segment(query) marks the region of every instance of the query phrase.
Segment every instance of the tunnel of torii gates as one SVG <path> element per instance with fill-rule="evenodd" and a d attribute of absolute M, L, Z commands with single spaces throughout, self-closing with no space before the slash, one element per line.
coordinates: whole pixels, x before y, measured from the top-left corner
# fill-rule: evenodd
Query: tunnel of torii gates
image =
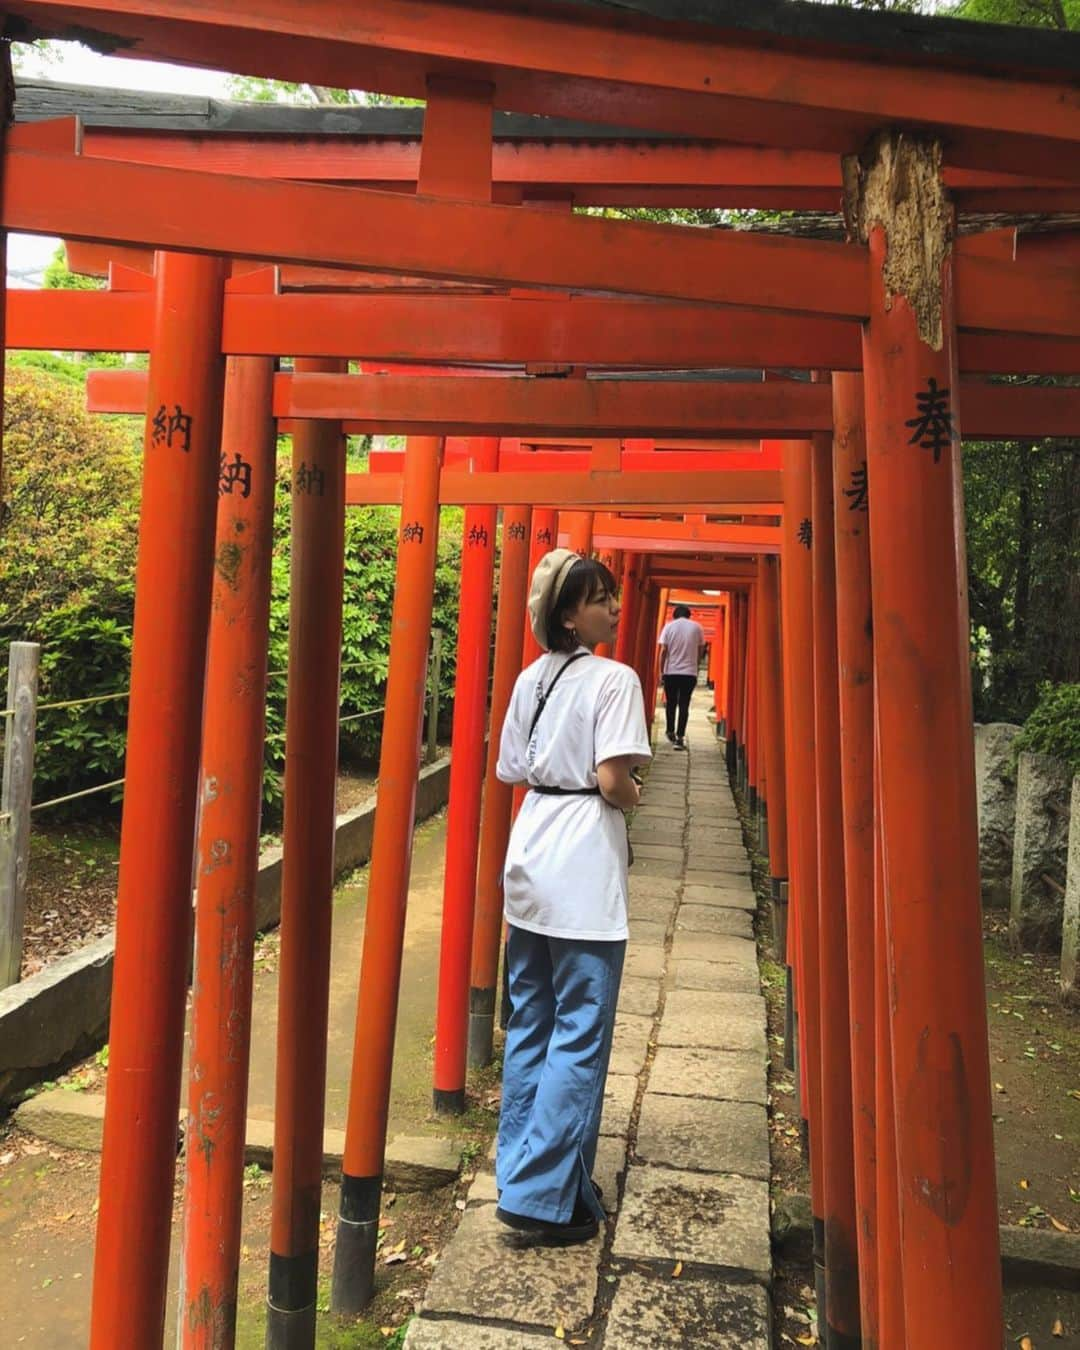
<path fill-rule="evenodd" d="M 610 558 L 621 575 L 625 610 L 614 657 L 633 662 L 654 701 L 656 625 L 675 591 L 719 592 L 710 668 L 731 764 L 766 821 L 778 951 L 791 973 L 789 1045 L 807 1125 L 822 1323 L 830 1346 L 1000 1345 L 1000 1273 L 982 968 L 959 433 L 984 437 L 1075 433 L 1077 389 L 994 384 L 992 376 L 1080 373 L 1079 245 L 1068 229 L 966 232 L 986 210 L 1007 226 L 1080 205 L 1080 43 L 1072 36 L 882 15 L 706 0 L 683 15 L 656 0 L 473 7 L 458 0 L 373 0 L 359 23 L 332 1 L 12 0 L 4 6 L 6 36 L 77 37 L 122 54 L 426 99 L 423 127 L 391 171 L 325 134 L 321 148 L 243 132 L 232 143 L 81 126 L 68 116 L 7 126 L 0 189 L 3 229 L 60 235 L 111 270 L 108 292 L 6 294 L 6 346 L 150 352 L 150 371 L 91 380 L 91 404 L 145 415 L 145 445 L 110 1057 L 90 1340 L 96 1350 L 161 1344 L 165 1313 L 197 803 L 201 813 L 180 1336 L 185 1347 L 230 1345 L 235 1314 L 276 431 L 292 433 L 292 569 L 281 948 L 268 1345 L 313 1344 L 321 1168 L 344 507 L 400 503 L 398 573 L 333 1286 L 335 1308 L 361 1308 L 371 1295 L 440 503 L 466 506 L 436 1057 L 436 1107 L 461 1109 L 466 1060 L 490 1053 L 500 937 L 499 866 L 514 803 L 491 773 L 491 748 L 526 646 L 523 603 L 530 559 L 557 539 Z M 845 242 L 593 218 L 569 208 L 583 204 L 846 208 Z M 570 164 L 554 123 L 510 151 L 493 136 L 492 109 L 589 122 Z M 368 474 L 345 476 L 344 433 L 406 433 L 406 451 L 372 455 Z M 494 542 L 501 507 L 501 545 L 489 749 L 484 748 Z"/>

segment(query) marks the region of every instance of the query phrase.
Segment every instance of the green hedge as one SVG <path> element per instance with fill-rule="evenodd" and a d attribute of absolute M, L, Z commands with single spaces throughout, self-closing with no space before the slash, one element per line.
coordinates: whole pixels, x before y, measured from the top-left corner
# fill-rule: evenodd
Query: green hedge
<path fill-rule="evenodd" d="M 140 477 L 139 426 L 132 420 L 88 416 L 78 369 L 56 357 L 51 362 L 8 362 L 4 472 L 0 508 L 5 540 L 0 556 L 0 678 L 6 679 L 7 644 L 15 639 L 42 643 L 40 702 L 50 703 L 110 694 L 128 688 Z M 354 508 L 347 511 L 341 693 L 342 714 L 380 708 L 384 699 L 397 542 L 397 508 Z M 126 698 L 61 710 L 46 709 L 39 715 L 34 795 L 38 802 L 122 777 L 127 715 Z M 443 511 L 436 577 L 433 625 L 444 631 L 442 690 L 451 691 L 454 680 L 462 511 Z M 284 671 L 288 655 L 289 531 L 288 454 L 282 454 L 279 466 L 270 624 L 270 670 Z M 286 680 L 272 677 L 268 695 L 264 794 L 272 815 L 280 800 Z M 380 716 L 345 724 L 340 745 L 345 760 L 376 761 L 381 737 Z M 104 797 L 92 797 L 80 809 L 94 811 L 105 805 Z M 448 717 L 452 706 L 448 695 L 442 701 Z"/>

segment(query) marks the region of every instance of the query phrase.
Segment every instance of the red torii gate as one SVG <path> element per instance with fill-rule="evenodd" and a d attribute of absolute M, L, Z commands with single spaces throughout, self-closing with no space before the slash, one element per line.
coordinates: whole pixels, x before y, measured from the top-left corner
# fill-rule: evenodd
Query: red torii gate
<path fill-rule="evenodd" d="M 178 18 L 158 0 L 141 0 L 136 14 L 104 1 L 79 6 L 27 1 L 9 9 L 34 21 L 114 32 L 141 54 L 193 59 L 211 49 L 235 68 L 349 83 L 376 71 L 397 91 L 419 92 L 432 69 L 474 77 L 478 60 L 500 106 L 597 116 L 684 133 L 722 123 L 729 139 L 850 154 L 866 149 L 860 172 L 848 178 L 848 204 L 868 247 L 673 235 L 662 228 L 546 216 L 547 254 L 527 210 L 505 220 L 496 206 L 478 207 L 374 192 L 251 182 L 77 159 L 54 150 L 10 150 L 5 157 L 4 225 L 137 242 L 510 284 L 651 294 L 665 301 L 741 304 L 864 326 L 869 490 L 890 505 L 869 518 L 874 641 L 876 729 L 859 720 L 853 750 L 878 744 L 878 809 L 863 777 L 844 806 L 850 824 L 869 806 L 881 839 L 879 934 L 891 957 L 873 992 L 894 1017 L 881 1021 L 879 1120 L 896 1127 L 897 1167 L 879 1137 L 884 1197 L 904 1213 L 880 1210 L 879 1237 L 891 1235 L 901 1263 L 865 1265 L 866 1274 L 903 1274 L 902 1290 L 886 1284 L 862 1309 L 884 1345 L 927 1345 L 939 1338 L 997 1342 L 996 1239 L 988 1104 L 983 1104 L 981 979 L 978 962 L 962 559 L 956 552 L 956 325 L 1014 335 L 989 369 L 1013 369 L 1018 340 L 1067 368 L 1076 334 L 1076 269 L 950 255 L 942 209 L 911 275 L 894 268 L 912 242 L 912 222 L 881 182 L 919 181 L 932 201 L 942 202 L 939 149 L 889 133 L 895 123 L 946 134 L 948 159 L 957 166 L 1077 180 L 1077 118 L 1060 52 L 1010 35 L 1007 50 L 976 29 L 961 60 L 949 25 L 904 36 L 888 24 L 822 14 L 812 34 L 828 53 L 791 31 L 775 46 L 745 21 L 714 26 L 609 15 L 576 7 L 507 14 L 499 27 L 461 5 L 426 6 L 421 27 L 406 4 L 384 0 L 361 35 L 345 29 L 327 4 L 306 5 L 300 22 L 284 0 L 265 0 L 256 18 L 245 5 Z M 829 1162 L 814 1188 L 835 1239 L 852 1236 L 845 1227 L 843 1073 L 822 1063 L 817 972 L 825 973 L 817 937 L 837 933 L 810 900 L 835 862 L 835 843 L 803 838 L 792 858 L 796 930 L 812 1128 Z M 785 487 L 785 530 L 813 522 L 813 618 L 807 652 L 821 648 L 820 687 L 837 689 L 829 668 L 829 514 L 820 467 L 805 515 L 794 513 Z M 930 763 L 906 742 L 909 713 L 928 678 L 936 691 L 925 738 L 959 770 L 924 813 Z M 162 511 L 205 523 L 213 482 L 208 445 L 192 436 L 194 470 L 170 486 L 190 496 Z M 850 1335 L 851 1287 L 841 1246 L 831 1253 L 826 1229 L 827 1324 Z M 902 902 L 940 887 L 960 908 L 948 935 L 928 932 L 923 912 Z M 792 742 L 800 768 L 788 772 L 814 798 L 835 769 Z M 205 527 L 187 538 L 194 611 L 209 578 Z M 178 229 L 159 189 L 185 188 L 203 209 Z M 120 1261 L 99 1268 L 100 1339 L 120 1283 Z M 192 261 L 190 275 L 220 315 L 213 263 Z M 824 754 L 851 738 L 821 703 Z M 147 696 L 140 680 L 132 706 L 134 744 L 144 745 Z M 182 369 L 161 355 L 162 403 L 171 407 Z M 913 64 L 933 66 L 935 101 L 929 112 Z M 360 213 L 378 209 L 384 230 L 360 241 Z M 177 856 L 152 893 L 166 898 L 183 871 Z M 211 378 L 218 339 L 187 361 Z M 102 1233 L 122 1235 L 121 1215 L 102 1204 Z M 931 30 L 949 38 L 933 55 L 918 43 Z M 806 442 L 788 441 L 794 484 Z M 234 223 L 253 202 L 267 208 L 259 213 L 242 232 Z M 181 736 L 195 725 L 190 699 L 176 729 Z M 856 355 L 812 364 L 854 370 Z M 968 1130 L 942 1102 L 963 1106 Z M 852 903 L 868 897 L 865 868 Z M 946 1161 L 928 1145 L 946 1139 Z"/>

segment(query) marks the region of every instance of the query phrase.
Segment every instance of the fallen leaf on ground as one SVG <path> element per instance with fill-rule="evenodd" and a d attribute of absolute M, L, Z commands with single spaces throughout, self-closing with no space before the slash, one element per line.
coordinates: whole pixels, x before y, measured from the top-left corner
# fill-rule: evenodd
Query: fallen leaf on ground
<path fill-rule="evenodd" d="M 1029 1189 L 1030 1182 L 1026 1179 L 1020 1179 L 1018 1183 L 1019 1187 L 1025 1190 Z"/>
<path fill-rule="evenodd" d="M 683 1262 L 679 1259 L 675 1264 L 672 1271 L 672 1278 L 676 1278 L 680 1277 L 683 1269 Z"/>
<path fill-rule="evenodd" d="M 811 1333 L 806 1335 L 802 1335 L 795 1338 L 796 1343 L 805 1346 L 812 1346 L 818 1344 L 818 1337 Z"/>
<path fill-rule="evenodd" d="M 1054 1321 L 1051 1331 L 1052 1336 L 1056 1338 L 1060 1338 L 1064 1336 L 1064 1328 L 1060 1317 Z"/>
<path fill-rule="evenodd" d="M 1071 1232 L 1067 1225 L 1066 1225 L 1051 1215 L 1048 1215 L 1050 1222 L 1055 1229 L 1060 1232 L 1065 1233 Z"/>
<path fill-rule="evenodd" d="M 460 1211 L 464 1211 L 466 1208 L 466 1201 L 463 1199 L 458 1199 L 454 1202 L 455 1204 L 455 1208 Z"/>
<path fill-rule="evenodd" d="M 407 1261 L 407 1255 L 402 1251 L 390 1251 L 384 1258 L 384 1264 L 393 1264 Z"/>
<path fill-rule="evenodd" d="M 565 1331 L 563 1326 L 559 1325 L 554 1328 L 554 1337 L 561 1340 L 565 1339 Z"/>
<path fill-rule="evenodd" d="M 1019 1341 L 1020 1350 L 1035 1350 L 1030 1336 L 1024 1335 Z"/>

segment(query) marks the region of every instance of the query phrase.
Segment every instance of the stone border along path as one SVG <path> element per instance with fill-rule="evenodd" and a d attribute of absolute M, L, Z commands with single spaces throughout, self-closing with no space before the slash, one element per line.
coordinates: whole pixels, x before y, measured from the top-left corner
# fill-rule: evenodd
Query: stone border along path
<path fill-rule="evenodd" d="M 405 1339 L 406 1350 L 531 1350 L 560 1336 L 564 1343 L 616 1350 L 666 1350 L 682 1345 L 723 1350 L 767 1350 L 770 1345 L 770 1282 L 769 1149 L 766 1118 L 766 1020 L 752 929 L 756 898 L 721 749 L 702 708 L 692 709 L 688 754 L 674 751 L 662 737 L 631 832 L 636 856 L 630 883 L 631 930 L 607 1085 L 595 1175 L 611 1213 L 606 1230 L 592 1243 L 568 1249 L 525 1248 L 495 1219 L 495 1179 L 490 1169 L 477 1174 L 458 1230 L 439 1258 L 422 1306 Z"/>

